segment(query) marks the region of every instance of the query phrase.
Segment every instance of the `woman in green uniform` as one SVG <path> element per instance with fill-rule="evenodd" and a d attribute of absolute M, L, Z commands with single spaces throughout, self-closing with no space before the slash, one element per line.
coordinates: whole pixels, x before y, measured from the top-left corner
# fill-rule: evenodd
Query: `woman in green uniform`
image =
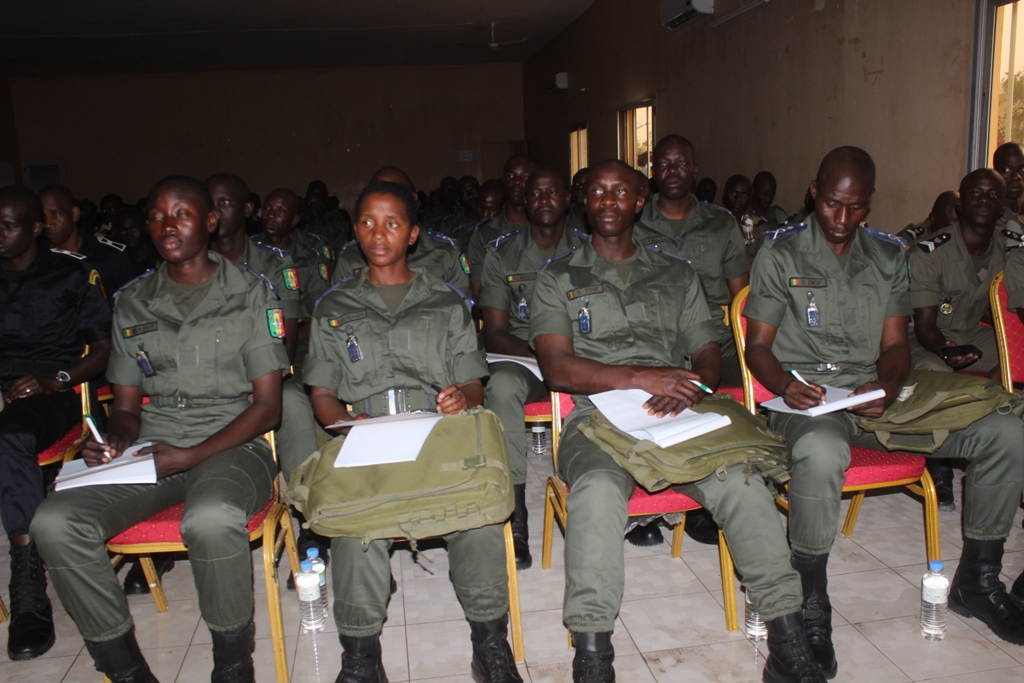
<path fill-rule="evenodd" d="M 408 268 L 407 249 L 417 240 L 416 200 L 407 189 L 394 183 L 376 182 L 363 189 L 356 206 L 356 237 L 369 264 L 366 270 L 336 285 L 321 298 L 314 312 L 304 379 L 311 388 L 311 399 L 317 419 L 326 425 L 413 410 L 430 410 L 449 415 L 482 404 L 485 393 L 480 379 L 489 374 L 482 354 L 478 349 L 468 300 L 456 288 L 433 276 Z M 504 542 L 501 524 L 446 535 L 452 580 L 472 630 L 472 674 L 479 683 L 521 683 L 507 638 L 508 593 Z M 389 541 L 374 540 L 365 551 L 359 538 L 334 538 L 331 546 L 334 614 L 344 652 L 339 680 L 348 683 L 386 683 L 379 640 L 390 592 Z"/>
<path fill-rule="evenodd" d="M 113 386 L 114 398 L 104 442 L 89 439 L 82 454 L 91 467 L 118 457 L 133 443 L 153 442 L 138 453 L 154 455 L 157 483 L 91 486 L 56 492 L 39 508 L 31 527 L 60 600 L 81 632 L 98 669 L 115 683 L 149 683 L 156 680 L 139 650 L 126 600 L 107 556 L 106 540 L 176 503 L 185 502 L 180 531 L 190 556 L 200 610 L 213 636 L 213 683 L 254 682 L 252 566 L 246 524 L 270 500 L 276 468 L 268 443 L 259 437 L 280 422 L 282 370 L 288 367 L 280 305 L 263 278 L 234 265 L 206 247 L 220 217 L 205 186 L 193 178 L 173 177 L 161 181 L 148 196 L 148 230 L 164 264 L 125 286 L 116 298 L 113 320 L 114 346 L 107 375 Z"/>

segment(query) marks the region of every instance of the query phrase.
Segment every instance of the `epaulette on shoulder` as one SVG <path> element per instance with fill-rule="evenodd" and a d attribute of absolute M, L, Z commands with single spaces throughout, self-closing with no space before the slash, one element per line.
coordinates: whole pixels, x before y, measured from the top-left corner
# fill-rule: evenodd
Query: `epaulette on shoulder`
<path fill-rule="evenodd" d="M 576 236 L 583 240 L 588 240 L 590 236 L 585 232 L 575 228 L 573 228 L 572 231 Z"/>
<path fill-rule="evenodd" d="M 490 241 L 488 244 L 491 248 L 496 249 L 503 243 L 516 237 L 522 232 L 518 229 L 514 229 Z"/>
<path fill-rule="evenodd" d="M 909 241 L 917 239 L 923 235 L 925 231 L 925 227 L 921 224 L 910 224 L 897 234 L 899 236 L 904 236 L 904 239 Z"/>
<path fill-rule="evenodd" d="M 555 255 L 543 263 L 538 270 L 542 270 L 554 262 L 560 260 L 569 256 L 577 251 L 580 247 L 576 246 L 564 252 Z"/>
<path fill-rule="evenodd" d="M 716 211 L 721 212 L 732 217 L 732 213 L 727 209 L 721 206 L 711 203 L 702 201 L 701 204 L 708 208 Z"/>
<path fill-rule="evenodd" d="M 1008 251 L 1024 247 L 1024 235 L 1007 229 L 1003 229 L 1000 234 L 1006 239 L 1005 249 Z"/>
<path fill-rule="evenodd" d="M 82 261 L 86 259 L 85 255 L 75 252 L 55 248 L 51 248 L 51 252 L 59 254 L 73 258 L 77 260 Z"/>
<path fill-rule="evenodd" d="M 451 283 L 444 280 L 440 278 L 436 278 L 443 283 L 459 295 L 466 303 L 471 310 L 475 306 L 475 302 L 459 288 Z"/>
<path fill-rule="evenodd" d="M 889 232 L 869 227 L 865 225 L 863 228 L 864 233 L 870 237 L 894 244 L 898 245 L 902 249 L 906 249 L 907 245 L 907 241 L 900 237 Z"/>
<path fill-rule="evenodd" d="M 427 237 L 434 240 L 439 241 L 454 247 L 459 245 L 454 239 L 432 229 L 428 229 L 426 232 Z"/>
<path fill-rule="evenodd" d="M 156 269 L 149 269 L 137 277 L 136 277 L 126 283 L 113 294 L 113 298 L 115 299 L 123 292 L 128 288 L 138 281 L 156 272 Z"/>
<path fill-rule="evenodd" d="M 279 292 L 278 288 L 273 284 L 271 280 L 262 273 L 247 263 L 248 262 L 239 261 L 236 265 L 242 269 L 252 274 L 261 280 L 271 291 L 276 293 Z"/>
<path fill-rule="evenodd" d="M 916 244 L 924 253 L 929 253 L 951 240 L 952 236 L 949 232 L 943 232 L 928 240 L 924 240 Z"/>
<path fill-rule="evenodd" d="M 801 232 L 807 228 L 806 222 L 802 222 L 795 225 L 789 225 L 773 230 L 766 231 L 764 235 L 765 240 L 773 241 L 785 237 Z"/>
<path fill-rule="evenodd" d="M 320 297 L 318 297 L 314 304 L 314 309 L 319 306 L 320 302 L 331 292 L 342 284 L 352 279 L 353 276 L 349 275 L 342 279 L 337 284 L 333 285 L 326 290 Z"/>
<path fill-rule="evenodd" d="M 305 230 L 300 231 L 303 235 L 322 243 L 327 243 L 327 239 L 323 236 L 313 232 Z"/>
<path fill-rule="evenodd" d="M 684 262 L 687 264 L 692 266 L 690 260 L 679 254 L 666 249 L 656 244 L 651 244 L 646 247 L 652 251 L 658 252 L 667 256 Z"/>
<path fill-rule="evenodd" d="M 321 252 L 316 248 L 311 245 L 302 242 L 296 241 L 292 243 L 297 245 L 307 252 L 312 254 L 315 256 L 322 256 Z"/>
<path fill-rule="evenodd" d="M 258 242 L 254 240 L 254 243 L 259 247 L 263 249 L 271 252 L 281 258 L 284 258 L 290 255 L 288 251 L 275 247 L 269 245 L 264 242 Z"/>
<path fill-rule="evenodd" d="M 100 235 L 96 235 L 95 238 L 99 243 L 104 245 L 115 249 L 122 252 L 126 249 L 126 245 L 109 239 L 104 236 Z"/>
<path fill-rule="evenodd" d="M 339 254 L 344 252 L 355 245 L 358 249 L 358 240 L 354 239 L 341 246 Z"/>

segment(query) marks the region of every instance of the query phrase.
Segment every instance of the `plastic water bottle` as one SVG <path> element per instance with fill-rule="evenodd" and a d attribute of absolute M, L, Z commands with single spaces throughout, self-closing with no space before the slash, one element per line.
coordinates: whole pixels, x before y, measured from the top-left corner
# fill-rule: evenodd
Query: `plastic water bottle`
<path fill-rule="evenodd" d="M 300 603 L 300 617 L 302 628 L 304 633 L 324 630 L 325 614 L 320 600 L 321 592 L 318 574 L 313 569 L 311 561 L 307 559 L 300 562 L 301 571 L 295 575 L 295 584 Z"/>
<path fill-rule="evenodd" d="M 543 454 L 546 449 L 546 430 L 543 424 L 536 423 L 531 426 L 532 444 L 532 451 L 536 454 Z"/>
<path fill-rule="evenodd" d="M 925 639 L 935 641 L 944 639 L 946 628 L 946 614 L 948 603 L 949 579 L 943 575 L 943 563 L 937 559 L 929 562 L 929 571 L 924 574 L 922 581 L 922 596 L 920 622 L 922 635 Z"/>
<path fill-rule="evenodd" d="M 747 638 L 755 642 L 761 642 L 765 640 L 767 635 L 767 630 L 764 622 L 760 616 L 759 612 L 754 608 L 748 594 L 745 591 L 745 633 Z"/>
<path fill-rule="evenodd" d="M 314 546 L 307 549 L 307 559 L 312 563 L 312 570 L 319 576 L 320 596 L 320 601 L 325 618 L 328 613 L 329 605 L 326 584 L 327 577 L 326 572 L 326 564 L 323 559 L 319 555 L 319 548 Z"/>

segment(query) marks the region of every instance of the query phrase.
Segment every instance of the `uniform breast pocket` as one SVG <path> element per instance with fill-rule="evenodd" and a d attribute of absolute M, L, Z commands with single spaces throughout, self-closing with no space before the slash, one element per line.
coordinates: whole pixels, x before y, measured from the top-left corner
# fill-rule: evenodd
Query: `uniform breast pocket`
<path fill-rule="evenodd" d="M 791 307 L 795 316 L 802 327 L 811 331 L 819 331 L 823 332 L 827 325 L 829 315 L 835 312 L 829 310 L 829 304 L 826 291 L 822 289 L 792 288 L 790 291 Z"/>
<path fill-rule="evenodd" d="M 197 364 L 198 376 L 195 380 L 198 385 L 212 384 L 212 388 L 207 390 L 218 396 L 231 397 L 249 391 L 243 349 L 251 334 L 251 321 L 241 319 L 223 318 L 211 320 L 204 326 L 208 332 L 212 351 L 204 360 L 201 348 Z M 208 360 L 212 360 L 213 370 L 212 376 L 208 378 L 204 376 L 209 364 Z"/>
<path fill-rule="evenodd" d="M 568 311 L 573 324 L 575 335 L 597 340 L 612 338 L 616 330 L 622 327 L 623 319 L 623 314 L 619 308 L 617 301 L 607 293 L 599 292 L 577 298 L 569 302 Z"/>
<path fill-rule="evenodd" d="M 706 240 L 701 237 L 692 237 L 684 242 L 681 255 L 690 261 L 690 265 L 700 274 L 704 276 L 714 275 L 708 270 L 716 268 L 708 257 Z"/>
<path fill-rule="evenodd" d="M 335 327 L 328 328 L 333 342 L 331 348 L 343 367 L 343 383 L 352 384 L 375 383 L 381 375 L 382 353 L 379 345 L 388 343 L 388 338 L 381 339 L 366 318 Z"/>

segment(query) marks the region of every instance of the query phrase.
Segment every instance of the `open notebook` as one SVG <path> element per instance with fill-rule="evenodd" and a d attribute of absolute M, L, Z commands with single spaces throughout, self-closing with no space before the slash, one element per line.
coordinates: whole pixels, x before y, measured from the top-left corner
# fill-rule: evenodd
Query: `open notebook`
<path fill-rule="evenodd" d="M 127 448 L 122 455 L 104 464 L 89 467 L 83 459 L 73 460 L 63 466 L 55 481 L 55 490 L 60 491 L 85 486 L 117 484 L 152 484 L 157 482 L 157 476 L 153 454 L 137 456 L 133 454 L 146 447 L 151 446 L 152 442 L 143 442 Z"/>
<path fill-rule="evenodd" d="M 334 468 L 353 467 L 415 461 L 432 429 L 444 416 L 438 413 L 426 412 L 414 412 L 356 421 L 342 421 L 330 427 L 352 427 L 335 459 Z"/>
<path fill-rule="evenodd" d="M 687 409 L 675 417 L 667 416 L 660 418 L 648 414 L 643 404 L 653 396 L 641 390 L 631 389 L 629 390 L 614 390 L 593 395 L 589 397 L 596 407 L 617 428 L 637 438 L 651 441 L 664 448 L 689 440 L 732 424 L 728 416 L 711 413 L 698 413 Z"/>
<path fill-rule="evenodd" d="M 885 397 L 885 390 L 879 389 L 852 397 L 852 390 L 839 388 L 828 385 L 822 384 L 826 391 L 825 403 L 806 410 L 799 410 L 789 407 L 781 396 L 762 403 L 761 407 L 778 412 L 806 415 L 811 417 L 847 409 Z"/>

